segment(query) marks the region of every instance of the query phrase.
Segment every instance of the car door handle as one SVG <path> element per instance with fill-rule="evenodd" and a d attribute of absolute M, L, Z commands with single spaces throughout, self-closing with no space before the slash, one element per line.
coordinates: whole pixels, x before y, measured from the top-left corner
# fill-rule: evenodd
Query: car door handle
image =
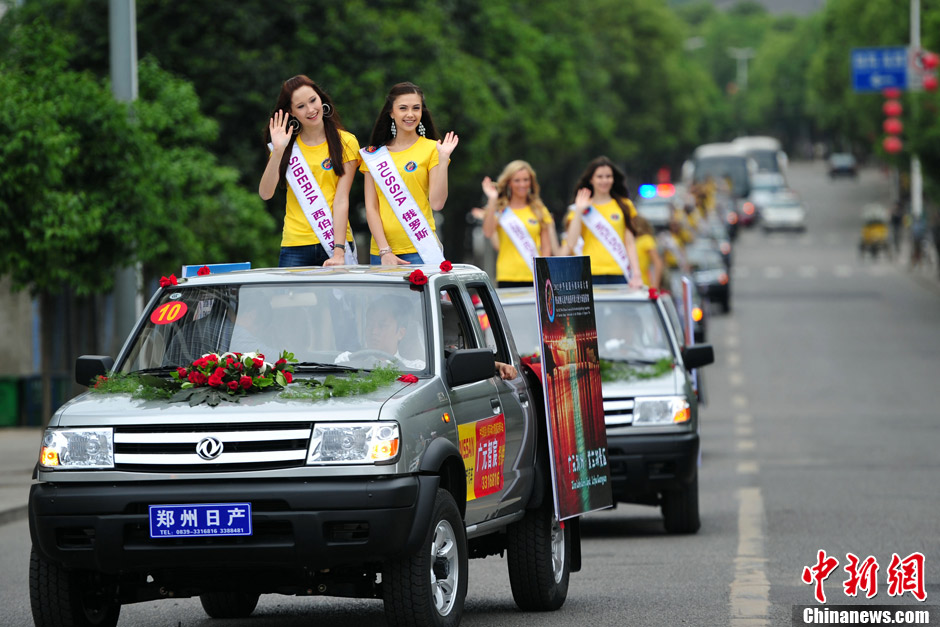
<path fill-rule="evenodd" d="M 491 401 L 491 405 L 494 415 L 501 413 L 501 406 L 500 402 L 498 398 L 492 398 Z"/>

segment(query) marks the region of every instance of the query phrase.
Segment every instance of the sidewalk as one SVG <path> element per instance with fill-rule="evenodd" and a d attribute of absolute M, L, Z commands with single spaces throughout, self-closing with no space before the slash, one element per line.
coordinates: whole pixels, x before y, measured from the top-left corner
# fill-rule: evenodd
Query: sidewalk
<path fill-rule="evenodd" d="M 42 429 L 37 427 L 33 428 L 6 428 L 0 428 L 0 525 L 26 518 L 29 489 L 34 466 L 38 460 Z"/>

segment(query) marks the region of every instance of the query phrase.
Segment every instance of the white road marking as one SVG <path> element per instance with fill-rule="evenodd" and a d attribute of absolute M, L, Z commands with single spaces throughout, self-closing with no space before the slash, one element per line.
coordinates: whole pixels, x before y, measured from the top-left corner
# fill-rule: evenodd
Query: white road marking
<path fill-rule="evenodd" d="M 737 414 L 734 420 L 736 425 L 745 425 L 752 424 L 754 418 L 749 414 Z"/>
<path fill-rule="evenodd" d="M 764 268 L 764 277 L 768 279 L 773 279 L 780 278 L 785 274 L 782 268 L 778 266 L 769 266 Z"/>
<path fill-rule="evenodd" d="M 744 379 L 743 375 L 738 372 L 730 372 L 729 375 L 729 382 L 731 386 L 739 386 L 743 385 Z"/>
<path fill-rule="evenodd" d="M 746 438 L 753 437 L 754 431 L 752 426 L 748 425 L 740 425 L 735 428 L 735 433 L 736 437 L 742 438 Z"/>
<path fill-rule="evenodd" d="M 872 276 L 876 276 L 878 277 L 885 276 L 890 273 L 890 268 L 886 266 L 878 265 L 868 267 L 868 274 Z"/>
<path fill-rule="evenodd" d="M 732 398 L 732 403 L 735 407 L 742 408 L 746 408 L 748 404 L 748 400 L 746 396 L 740 395 L 733 395 Z"/>
<path fill-rule="evenodd" d="M 730 333 L 726 336 L 725 341 L 726 345 L 730 348 L 735 348 L 738 346 L 739 342 L 738 336 Z"/>
<path fill-rule="evenodd" d="M 734 278 L 738 278 L 742 279 L 748 277 L 750 273 L 750 268 L 746 267 L 738 266 L 734 266 L 732 273 Z"/>
<path fill-rule="evenodd" d="M 737 470 L 736 470 L 738 474 L 757 474 L 759 471 L 759 464 L 755 461 L 740 461 L 737 466 Z"/>
<path fill-rule="evenodd" d="M 817 268 L 814 266 L 801 266 L 798 270 L 799 276 L 803 278 L 812 278 L 816 277 L 817 273 Z"/>
<path fill-rule="evenodd" d="M 737 493 L 739 502 L 738 523 L 738 544 L 735 562 L 735 577 L 730 586 L 730 614 L 732 627 L 764 627 L 769 625 L 769 593 L 770 585 L 765 570 L 763 524 L 764 510 L 760 488 L 740 488 Z"/>
<path fill-rule="evenodd" d="M 852 266 L 843 265 L 839 265 L 834 268 L 834 272 L 836 276 L 843 278 L 847 278 L 852 276 L 854 269 Z"/>
<path fill-rule="evenodd" d="M 737 450 L 742 451 L 751 451 L 755 449 L 756 445 L 755 440 L 739 440 L 737 443 Z"/>
<path fill-rule="evenodd" d="M 728 367 L 736 367 L 740 364 L 741 358 L 739 352 L 733 351 L 728 353 L 727 357 Z"/>

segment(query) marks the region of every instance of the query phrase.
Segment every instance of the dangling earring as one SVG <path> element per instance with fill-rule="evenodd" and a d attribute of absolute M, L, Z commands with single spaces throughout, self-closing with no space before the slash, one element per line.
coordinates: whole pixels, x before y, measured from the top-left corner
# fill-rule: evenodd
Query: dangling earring
<path fill-rule="evenodd" d="M 332 116 L 333 109 L 329 103 L 323 103 L 321 108 L 323 112 L 322 115 L 324 118 L 328 118 Z"/>
<path fill-rule="evenodd" d="M 391 123 L 390 128 L 390 132 L 392 137 L 395 138 L 397 134 L 397 129 L 394 120 L 392 120 Z"/>
<path fill-rule="evenodd" d="M 424 137 L 426 132 L 425 125 L 424 127 L 423 122 L 419 122 L 419 124 L 418 129 L 417 129 L 420 136 Z"/>

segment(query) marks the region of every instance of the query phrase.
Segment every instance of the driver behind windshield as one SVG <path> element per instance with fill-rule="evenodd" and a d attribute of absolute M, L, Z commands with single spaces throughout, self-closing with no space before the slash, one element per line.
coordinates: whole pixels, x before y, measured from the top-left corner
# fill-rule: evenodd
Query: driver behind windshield
<path fill-rule="evenodd" d="M 424 370 L 425 362 L 419 359 L 408 359 L 402 356 L 399 349 L 400 343 L 407 333 L 408 315 L 409 306 L 399 297 L 382 297 L 372 302 L 366 313 L 366 324 L 364 334 L 365 349 L 358 351 L 345 351 L 336 356 L 335 363 L 342 364 L 355 360 L 359 361 L 360 356 L 368 358 L 377 364 L 390 363 L 414 370 Z"/>

